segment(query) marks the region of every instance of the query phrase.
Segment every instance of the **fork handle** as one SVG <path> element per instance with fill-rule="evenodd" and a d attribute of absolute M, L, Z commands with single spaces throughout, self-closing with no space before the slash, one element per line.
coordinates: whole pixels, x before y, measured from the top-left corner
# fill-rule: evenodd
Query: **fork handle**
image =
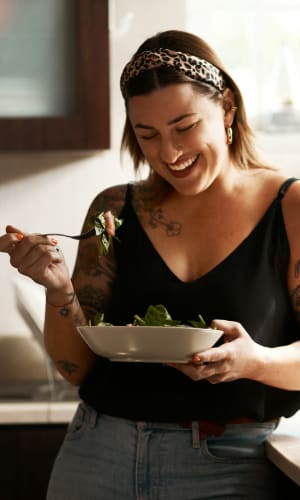
<path fill-rule="evenodd" d="M 58 236 L 65 237 L 77 240 L 82 240 L 87 239 L 95 235 L 96 234 L 95 229 L 92 229 L 88 231 L 80 234 L 78 235 L 69 235 L 62 233 L 49 233 L 39 234 L 39 235 L 44 237 L 49 236 Z"/>

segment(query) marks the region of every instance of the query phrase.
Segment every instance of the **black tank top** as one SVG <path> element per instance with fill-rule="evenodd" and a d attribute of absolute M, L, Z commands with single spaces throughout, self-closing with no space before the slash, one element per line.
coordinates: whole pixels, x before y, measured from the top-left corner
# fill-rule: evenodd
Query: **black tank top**
<path fill-rule="evenodd" d="M 263 345 L 271 347 L 288 344 L 300 338 L 286 283 L 289 258 L 289 246 L 282 212 L 281 201 L 291 183 L 298 179 L 290 178 L 282 186 L 277 196 L 253 231 L 218 265 L 202 277 L 190 282 L 183 282 L 174 275 L 156 251 L 140 224 L 131 204 L 131 188 L 129 184 L 125 205 L 120 216 L 124 221 L 118 232 L 119 243 L 115 246 L 118 270 L 109 306 L 105 312 L 105 320 L 120 326 L 132 321 L 134 314 L 143 315 L 149 304 L 164 304 L 172 317 L 183 321 L 197 318 L 200 312 L 209 324 L 212 319 L 219 318 L 240 322 L 255 341 Z M 197 419 L 225 420 L 240 417 L 251 417 L 260 421 L 281 416 L 290 416 L 300 408 L 300 391 L 286 391 L 246 379 L 216 384 L 211 384 L 205 380 L 196 382 L 175 369 L 158 363 L 141 363 L 113 362 L 99 356 L 93 370 L 81 386 L 79 396 L 100 412 L 129 419 L 151 421 L 175 421 Z"/>

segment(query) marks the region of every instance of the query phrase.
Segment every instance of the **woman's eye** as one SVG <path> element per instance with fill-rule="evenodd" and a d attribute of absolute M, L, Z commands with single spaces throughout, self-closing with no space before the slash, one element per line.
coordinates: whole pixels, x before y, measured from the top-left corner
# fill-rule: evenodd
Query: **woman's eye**
<path fill-rule="evenodd" d="M 141 136 L 139 137 L 143 140 L 150 140 L 154 138 L 154 136 L 155 138 L 157 134 L 152 134 L 148 136 Z"/>
<path fill-rule="evenodd" d="M 190 130 L 194 128 L 198 125 L 199 122 L 195 122 L 193 123 L 188 125 L 184 127 L 180 128 L 177 129 L 178 132 L 184 132 Z"/>

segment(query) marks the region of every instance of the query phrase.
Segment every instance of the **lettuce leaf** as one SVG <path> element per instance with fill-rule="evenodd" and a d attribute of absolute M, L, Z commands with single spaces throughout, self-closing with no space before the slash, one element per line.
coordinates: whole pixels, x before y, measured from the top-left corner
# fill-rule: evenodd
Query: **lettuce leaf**
<path fill-rule="evenodd" d="M 117 239 L 116 236 L 112 236 L 107 233 L 106 229 L 106 225 L 105 221 L 104 212 L 97 213 L 99 214 L 94 215 L 89 218 L 89 225 L 95 229 L 96 235 L 100 237 L 101 244 L 99 246 L 99 255 L 108 255 L 109 249 L 113 242 L 113 238 Z M 123 222 L 124 221 L 112 215 L 114 222 L 116 232 Z"/>
<path fill-rule="evenodd" d="M 139 315 L 135 314 L 134 316 L 132 326 L 188 326 L 181 322 L 182 321 L 172 319 L 172 318 L 165 306 L 159 304 L 157 305 L 149 305 L 145 313 L 144 317 L 140 317 Z M 95 317 L 93 323 L 94 326 L 112 326 L 112 324 L 105 322 L 103 313 L 98 313 Z M 199 320 L 194 320 L 188 321 L 192 327 L 199 328 L 207 328 L 207 324 L 200 314 L 198 316 Z"/>

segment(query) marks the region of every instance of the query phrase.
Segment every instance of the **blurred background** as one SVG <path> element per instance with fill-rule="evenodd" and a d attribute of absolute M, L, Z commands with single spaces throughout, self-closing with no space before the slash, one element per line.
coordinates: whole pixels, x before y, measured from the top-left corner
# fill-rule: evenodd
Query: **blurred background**
<path fill-rule="evenodd" d="M 91 201 L 101 190 L 113 184 L 127 182 L 134 178 L 130 162 L 126 157 L 121 160 L 119 150 L 124 118 L 124 108 L 119 89 L 119 77 L 123 67 L 137 47 L 145 38 L 161 30 L 180 29 L 191 31 L 205 38 L 216 50 L 244 93 L 247 110 L 257 137 L 259 147 L 268 161 L 286 170 L 287 174 L 300 175 L 299 155 L 300 111 L 299 95 L 300 31 L 300 2 L 296 0 L 209 0 L 150 0 L 108 0 L 109 72 L 109 125 L 110 144 L 103 148 L 84 148 L 19 150 L 0 148 L 0 229 L 2 234 L 7 224 L 15 225 L 25 232 L 52 231 L 72 233 L 80 232 L 84 216 Z M 76 1 L 70 0 L 0 0 L 0 122 L 17 118 L 31 118 L 70 113 L 76 91 L 76 81 L 72 78 L 78 46 L 74 42 L 74 27 L 72 23 Z M 15 282 L 18 272 L 10 267 L 8 255 L 0 254 L 0 335 L 18 335 L 29 337 L 33 334 L 17 307 Z M 76 253 L 77 243 L 71 240 L 61 239 L 59 243 L 72 270 Z M 9 140 L 18 144 L 18 133 Z"/>

